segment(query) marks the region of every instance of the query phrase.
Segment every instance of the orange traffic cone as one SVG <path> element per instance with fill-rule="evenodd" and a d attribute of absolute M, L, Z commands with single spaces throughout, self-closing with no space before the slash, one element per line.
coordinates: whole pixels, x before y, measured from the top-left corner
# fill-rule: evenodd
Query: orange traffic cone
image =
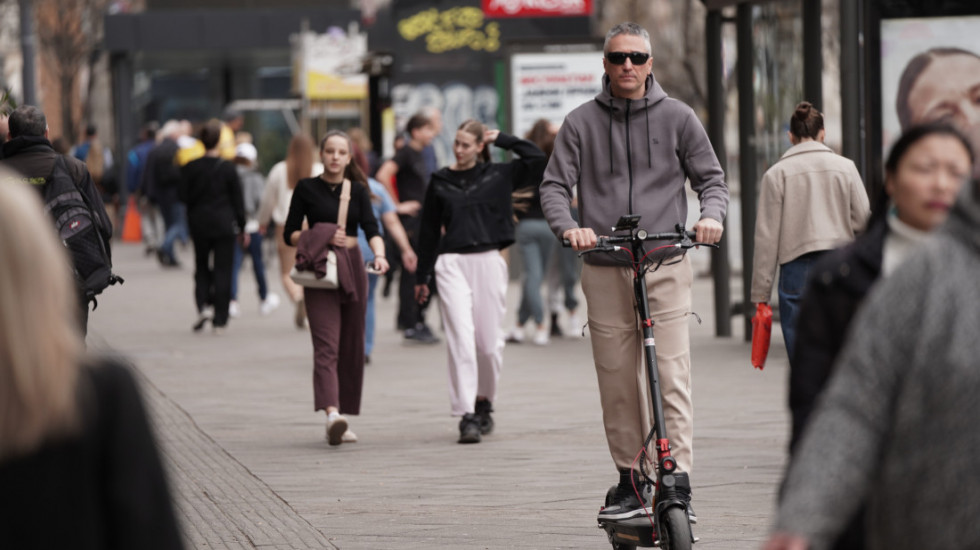
<path fill-rule="evenodd" d="M 128 201 L 124 220 L 122 236 L 123 242 L 141 242 L 141 220 L 135 197 L 131 196 Z"/>

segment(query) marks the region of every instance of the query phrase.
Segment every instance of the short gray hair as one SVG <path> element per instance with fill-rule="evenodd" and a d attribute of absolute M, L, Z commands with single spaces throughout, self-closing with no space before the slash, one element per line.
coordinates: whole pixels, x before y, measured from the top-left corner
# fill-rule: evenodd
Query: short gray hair
<path fill-rule="evenodd" d="M 9 134 L 11 138 L 23 136 L 38 137 L 42 137 L 47 130 L 47 125 L 46 118 L 43 112 L 35 106 L 29 105 L 21 105 L 11 113 L 8 120 Z"/>
<path fill-rule="evenodd" d="M 649 32 L 638 24 L 631 22 L 625 22 L 616 25 L 609 30 L 606 34 L 603 49 L 604 53 L 608 51 L 610 41 L 615 37 L 621 35 L 628 35 L 641 37 L 646 43 L 647 49 L 647 53 L 652 55 L 652 50 Z"/>

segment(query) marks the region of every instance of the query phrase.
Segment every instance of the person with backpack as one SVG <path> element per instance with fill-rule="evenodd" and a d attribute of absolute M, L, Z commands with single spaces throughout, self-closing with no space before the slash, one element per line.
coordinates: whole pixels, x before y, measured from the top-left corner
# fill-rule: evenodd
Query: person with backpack
<path fill-rule="evenodd" d="M 0 164 L 19 175 L 17 180 L 34 186 L 41 195 L 47 211 L 53 215 L 53 222 L 71 257 L 80 303 L 80 325 L 83 335 L 87 332 L 88 304 L 109 285 L 122 281 L 111 272 L 111 256 L 110 239 L 112 235 L 112 226 L 101 197 L 84 162 L 73 157 L 62 155 L 55 151 L 48 138 L 48 127 L 45 115 L 39 108 L 31 105 L 22 105 L 11 113 L 8 121 L 10 140 L 3 144 L 3 159 Z"/>

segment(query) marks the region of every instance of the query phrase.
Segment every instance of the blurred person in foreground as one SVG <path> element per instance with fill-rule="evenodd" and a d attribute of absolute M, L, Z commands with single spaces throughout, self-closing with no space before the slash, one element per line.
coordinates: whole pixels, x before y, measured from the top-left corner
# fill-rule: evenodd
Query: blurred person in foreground
<path fill-rule="evenodd" d="M 877 202 L 867 229 L 853 243 L 829 253 L 814 264 L 801 302 L 795 354 L 790 373 L 790 405 L 792 417 L 791 453 L 796 448 L 812 411 L 831 374 L 851 322 L 873 284 L 895 272 L 904 260 L 945 221 L 963 183 L 972 170 L 972 157 L 969 144 L 961 134 L 950 126 L 932 124 L 912 127 L 893 145 L 885 165 L 885 192 Z M 863 511 L 858 513 L 834 545 L 836 549 L 864 548 Z"/>
<path fill-rule="evenodd" d="M 144 549 L 177 550 L 183 548 L 163 466 L 134 377 L 118 360 L 87 356 L 73 312 L 77 307 L 66 255 L 35 193 L 22 186 L 3 181 L 0 185 L 0 281 L 0 523 L 0 547 L 15 549 Z"/>
<path fill-rule="evenodd" d="M 789 468 L 772 535 L 764 550 L 827 549 L 863 502 L 869 504 L 864 530 L 868 548 L 873 550 L 950 549 L 980 548 L 977 496 L 980 491 L 980 430 L 980 379 L 977 368 L 980 346 L 980 289 L 975 279 L 980 271 L 980 181 L 966 182 L 944 226 L 914 251 L 892 274 L 875 286 L 856 315 L 833 374 L 810 419 Z"/>

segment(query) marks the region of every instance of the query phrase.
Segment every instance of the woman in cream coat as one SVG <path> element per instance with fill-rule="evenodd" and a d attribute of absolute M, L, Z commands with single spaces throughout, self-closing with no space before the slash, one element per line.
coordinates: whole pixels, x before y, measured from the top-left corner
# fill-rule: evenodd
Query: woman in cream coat
<path fill-rule="evenodd" d="M 835 153 L 823 143 L 825 134 L 822 114 L 808 102 L 800 102 L 791 118 L 789 137 L 793 145 L 764 175 L 760 190 L 756 224 L 752 279 L 750 299 L 754 303 L 769 303 L 777 264 L 779 268 L 778 291 L 780 322 L 789 357 L 793 357 L 796 319 L 805 284 L 813 262 L 824 253 L 852 240 L 864 226 L 870 214 L 869 199 L 860 176 L 853 162 Z"/>

